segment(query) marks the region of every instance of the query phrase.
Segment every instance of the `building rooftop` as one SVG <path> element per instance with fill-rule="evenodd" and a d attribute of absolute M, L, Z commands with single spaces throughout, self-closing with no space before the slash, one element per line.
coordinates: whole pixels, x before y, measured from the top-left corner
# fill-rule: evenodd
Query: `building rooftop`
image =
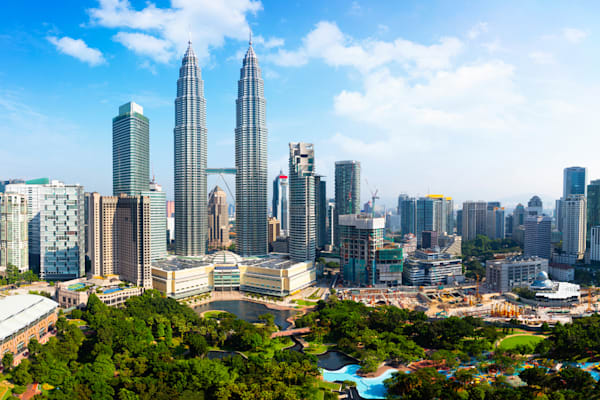
<path fill-rule="evenodd" d="M 238 264 L 243 262 L 243 258 L 237 254 L 230 251 L 223 250 L 210 254 L 205 257 L 205 261 L 209 263 L 216 264 Z"/>
<path fill-rule="evenodd" d="M 174 257 L 170 257 L 168 258 L 159 260 L 152 262 L 152 266 L 159 268 L 166 271 L 176 271 L 186 269 L 208 266 L 211 265 L 208 261 L 207 263 L 203 258 L 196 258 Z"/>
<path fill-rule="evenodd" d="M 20 295 L 10 296 L 0 299 L 0 341 L 16 333 L 28 325 L 34 322 L 48 313 L 54 311 L 60 304 L 43 296 L 26 294 L 28 295 Z"/>

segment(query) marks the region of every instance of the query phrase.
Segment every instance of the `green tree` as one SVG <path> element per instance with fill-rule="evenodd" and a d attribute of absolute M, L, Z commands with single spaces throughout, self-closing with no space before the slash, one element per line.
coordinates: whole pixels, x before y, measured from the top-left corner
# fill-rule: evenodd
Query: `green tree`
<path fill-rule="evenodd" d="M 14 355 L 10 352 L 8 352 L 3 355 L 2 362 L 3 370 L 5 371 L 9 371 L 11 368 L 13 364 L 14 360 Z"/>

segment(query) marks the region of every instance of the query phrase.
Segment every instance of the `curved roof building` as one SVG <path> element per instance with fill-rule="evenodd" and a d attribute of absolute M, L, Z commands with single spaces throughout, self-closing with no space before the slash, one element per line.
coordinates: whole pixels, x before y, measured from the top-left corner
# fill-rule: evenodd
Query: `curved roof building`
<path fill-rule="evenodd" d="M 0 343 L 7 339 L 11 339 L 13 335 L 17 335 L 20 331 L 25 330 L 35 324 L 40 320 L 54 313 L 59 305 L 58 303 L 43 296 L 26 294 L 28 295 L 17 295 L 5 297 L 0 300 Z"/>

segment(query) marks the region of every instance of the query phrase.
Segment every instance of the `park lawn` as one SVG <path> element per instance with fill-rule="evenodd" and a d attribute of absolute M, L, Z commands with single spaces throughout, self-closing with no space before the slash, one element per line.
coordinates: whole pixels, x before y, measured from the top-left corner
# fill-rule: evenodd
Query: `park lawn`
<path fill-rule="evenodd" d="M 324 381 L 319 381 L 319 387 L 322 388 L 332 391 L 339 391 L 341 387 L 341 384 L 337 383 L 330 382 Z"/>
<path fill-rule="evenodd" d="M 316 355 L 324 353 L 331 347 L 335 346 L 333 345 L 329 345 L 317 343 L 309 342 L 309 346 L 304 349 L 304 352 L 308 354 Z"/>
<path fill-rule="evenodd" d="M 293 302 L 299 305 L 306 306 L 313 306 L 317 304 L 316 302 L 299 299 L 295 299 L 297 300 L 293 300 Z"/>
<path fill-rule="evenodd" d="M 499 346 L 501 349 L 508 350 L 513 349 L 520 345 L 528 345 L 534 347 L 545 338 L 541 336 L 534 335 L 528 334 L 524 334 L 522 335 L 518 335 L 507 338 L 501 341 Z"/>
<path fill-rule="evenodd" d="M 0 384 L 0 400 L 4 400 L 9 398 L 10 397 L 12 393 L 10 388 L 7 386 L 3 384 Z"/>
<path fill-rule="evenodd" d="M 209 311 L 206 311 L 203 315 L 204 318 L 218 318 L 219 315 L 224 313 L 226 314 L 230 314 L 225 311 L 213 310 Z"/>
<path fill-rule="evenodd" d="M 73 324 L 77 326 L 83 326 L 88 324 L 84 321 L 80 319 L 69 319 L 68 321 Z"/>

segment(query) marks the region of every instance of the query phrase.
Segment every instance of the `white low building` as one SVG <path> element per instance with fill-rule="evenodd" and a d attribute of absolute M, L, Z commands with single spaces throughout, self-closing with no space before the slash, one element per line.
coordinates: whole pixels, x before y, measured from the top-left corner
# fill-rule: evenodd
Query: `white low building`
<path fill-rule="evenodd" d="M 550 306 L 561 306 L 579 303 L 580 299 L 580 287 L 579 285 L 566 282 L 559 282 L 550 280 L 546 272 L 542 271 L 537 276 L 535 281 L 531 285 L 529 289 L 536 292 L 536 300 L 540 303 L 544 303 Z"/>

